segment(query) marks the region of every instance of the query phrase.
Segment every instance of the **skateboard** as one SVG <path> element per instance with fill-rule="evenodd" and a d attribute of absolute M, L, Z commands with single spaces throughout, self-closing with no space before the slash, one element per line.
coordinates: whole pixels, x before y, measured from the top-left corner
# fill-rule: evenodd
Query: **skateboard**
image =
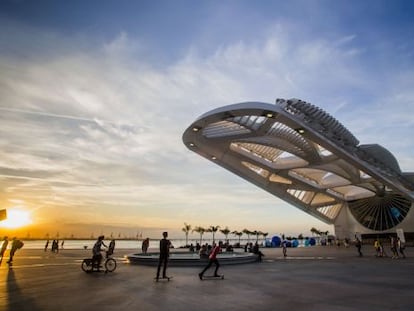
<path fill-rule="evenodd" d="M 171 276 L 166 277 L 162 278 L 162 277 L 157 279 L 155 276 L 154 280 L 155 282 L 162 281 L 170 281 L 170 279 L 174 278 Z"/>
<path fill-rule="evenodd" d="M 219 279 L 223 280 L 224 279 L 224 275 L 219 275 L 217 276 L 211 275 L 207 276 L 202 276 L 201 280 L 202 278 L 202 280 L 207 279 Z"/>

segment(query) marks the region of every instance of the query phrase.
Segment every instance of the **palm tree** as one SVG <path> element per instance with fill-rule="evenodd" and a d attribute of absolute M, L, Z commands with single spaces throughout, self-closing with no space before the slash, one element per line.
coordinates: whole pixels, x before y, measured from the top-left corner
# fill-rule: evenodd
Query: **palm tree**
<path fill-rule="evenodd" d="M 228 229 L 227 225 L 225 229 L 222 229 L 219 231 L 225 235 L 226 243 L 228 243 L 228 235 L 230 232 L 229 227 Z"/>
<path fill-rule="evenodd" d="M 202 237 L 203 235 L 206 231 L 206 229 L 200 226 L 195 227 L 192 231 L 192 232 L 196 232 L 200 234 L 200 244 L 202 244 Z"/>
<path fill-rule="evenodd" d="M 240 247 L 240 241 L 241 237 L 243 234 L 243 232 L 236 231 L 232 231 L 231 233 L 237 236 L 238 236 L 238 243 Z"/>
<path fill-rule="evenodd" d="M 316 235 L 320 235 L 320 231 L 313 227 L 310 229 L 310 233 L 311 232 L 313 236 Z"/>
<path fill-rule="evenodd" d="M 256 230 L 251 233 L 255 235 L 256 235 L 256 243 L 258 243 L 259 236 L 263 234 L 261 231 L 256 231 Z"/>
<path fill-rule="evenodd" d="M 188 235 L 191 230 L 191 225 L 190 225 L 186 223 L 184 223 L 184 227 L 182 229 L 183 233 L 184 232 L 186 236 L 186 246 L 188 246 Z"/>
<path fill-rule="evenodd" d="M 264 239 L 265 240 L 268 235 L 268 232 L 263 233 L 262 231 L 262 235 Z"/>
<path fill-rule="evenodd" d="M 248 237 L 248 243 L 250 243 L 250 234 L 252 234 L 252 232 L 251 231 L 247 229 L 243 229 L 243 233 L 247 235 Z"/>
<path fill-rule="evenodd" d="M 212 232 L 213 236 L 213 243 L 215 243 L 215 234 L 218 230 L 220 227 L 221 226 L 210 226 L 208 230 L 208 232 Z"/>

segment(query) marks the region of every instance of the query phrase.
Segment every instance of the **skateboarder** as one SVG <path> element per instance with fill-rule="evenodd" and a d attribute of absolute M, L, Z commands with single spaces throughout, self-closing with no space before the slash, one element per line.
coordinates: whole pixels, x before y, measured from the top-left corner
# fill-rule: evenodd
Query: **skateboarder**
<path fill-rule="evenodd" d="M 168 235 L 168 232 L 163 232 L 163 239 L 160 240 L 160 248 L 159 261 L 157 271 L 156 279 L 158 282 L 160 271 L 161 265 L 163 265 L 163 271 L 162 278 L 169 278 L 166 276 L 166 272 L 169 256 L 169 250 L 171 246 L 171 242 L 167 239 Z"/>
<path fill-rule="evenodd" d="M 209 269 L 212 266 L 213 262 L 216 266 L 214 274 L 214 277 L 219 277 L 218 273 L 217 273 L 220 266 L 219 262 L 217 258 L 217 254 L 221 251 L 221 241 L 218 246 L 216 243 L 213 243 L 213 247 L 211 252 L 209 256 L 209 260 L 207 265 L 203 270 L 203 271 L 199 273 L 199 277 L 201 281 L 203 276 L 203 275 L 205 271 Z"/>

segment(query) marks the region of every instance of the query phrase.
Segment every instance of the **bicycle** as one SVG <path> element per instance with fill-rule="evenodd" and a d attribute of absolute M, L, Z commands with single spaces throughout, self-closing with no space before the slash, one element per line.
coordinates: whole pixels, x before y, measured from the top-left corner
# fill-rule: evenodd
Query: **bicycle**
<path fill-rule="evenodd" d="M 81 267 L 84 272 L 89 273 L 96 271 L 97 272 L 101 272 L 100 268 L 99 261 L 93 260 L 93 258 L 85 258 L 82 262 Z M 106 273 L 115 271 L 117 264 L 116 260 L 109 255 L 107 250 L 105 260 L 103 264 L 104 269 L 105 268 L 104 272 Z"/>

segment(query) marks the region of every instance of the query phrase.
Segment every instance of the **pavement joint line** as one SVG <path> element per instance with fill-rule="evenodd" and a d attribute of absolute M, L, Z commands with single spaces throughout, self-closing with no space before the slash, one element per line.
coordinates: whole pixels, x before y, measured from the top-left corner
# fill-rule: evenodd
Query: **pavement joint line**
<path fill-rule="evenodd" d="M 78 265 L 78 263 L 41 263 L 43 264 L 38 264 L 14 265 L 7 267 L 6 266 L 3 268 L 4 270 L 9 269 L 13 269 L 30 268 L 34 268 L 52 266 L 63 266 Z M 1 271 L 1 267 L 0 269 Z"/>

